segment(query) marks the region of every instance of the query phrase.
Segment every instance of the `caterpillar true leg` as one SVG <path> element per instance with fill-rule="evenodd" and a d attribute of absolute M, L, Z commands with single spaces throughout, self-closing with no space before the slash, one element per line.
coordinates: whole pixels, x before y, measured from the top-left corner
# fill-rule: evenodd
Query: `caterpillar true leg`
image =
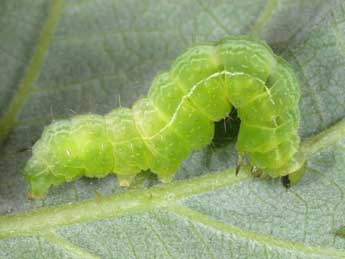
<path fill-rule="evenodd" d="M 252 166 L 251 171 L 252 175 L 256 177 L 261 177 L 263 175 L 263 171 L 259 169 L 255 166 Z"/>
<path fill-rule="evenodd" d="M 236 176 L 238 175 L 241 168 L 243 164 L 244 163 L 243 158 L 241 154 L 240 153 L 237 157 L 236 164 L 235 174 Z"/>

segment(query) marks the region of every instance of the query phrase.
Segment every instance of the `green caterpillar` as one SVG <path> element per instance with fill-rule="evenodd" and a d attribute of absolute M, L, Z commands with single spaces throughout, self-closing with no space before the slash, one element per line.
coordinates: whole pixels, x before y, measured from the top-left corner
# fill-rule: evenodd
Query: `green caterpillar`
<path fill-rule="evenodd" d="M 80 115 L 67 120 L 56 121 L 44 129 L 42 136 L 33 147 L 33 155 L 25 167 L 25 176 L 30 185 L 30 197 L 43 197 L 51 185 L 56 185 L 73 180 L 82 176 L 102 178 L 111 173 L 116 173 L 121 186 L 128 186 L 140 171 L 149 169 L 155 173 L 162 182 L 169 182 L 182 162 L 191 151 L 201 149 L 210 143 L 214 134 L 214 122 L 226 117 L 232 108 L 236 108 L 241 122 L 236 148 L 240 155 L 245 158 L 250 165 L 272 177 L 285 176 L 298 171 L 303 163 L 299 151 L 299 137 L 297 131 L 300 117 L 298 105 L 300 96 L 299 84 L 293 71 L 283 59 L 275 55 L 267 44 L 261 41 L 242 37 L 226 39 L 214 45 L 201 45 L 190 48 L 175 61 L 170 70 L 159 75 L 155 78 L 146 97 L 138 100 L 131 108 L 118 108 L 103 116 L 94 114 Z"/>

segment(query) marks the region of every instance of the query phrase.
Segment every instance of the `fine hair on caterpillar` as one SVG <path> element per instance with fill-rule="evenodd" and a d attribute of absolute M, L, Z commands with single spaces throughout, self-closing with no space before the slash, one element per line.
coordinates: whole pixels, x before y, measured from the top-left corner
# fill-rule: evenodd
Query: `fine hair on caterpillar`
<path fill-rule="evenodd" d="M 215 129 L 214 124 L 228 115 L 233 107 L 241 121 L 236 147 L 238 154 L 255 172 L 273 177 L 300 175 L 303 170 L 304 159 L 299 150 L 300 139 L 298 135 L 300 87 L 294 72 L 283 59 L 275 55 L 267 44 L 259 40 L 242 37 L 234 37 L 225 39 L 215 44 L 207 44 L 191 47 L 174 62 L 169 71 L 157 75 L 153 81 L 147 96 L 136 101 L 131 108 L 120 107 L 103 116 L 94 114 L 78 115 L 65 120 L 57 120 L 45 128 L 40 139 L 33 146 L 33 154 L 25 168 L 25 176 L 29 184 L 30 197 L 43 197 L 51 186 L 71 181 L 83 176 L 101 178 L 111 173 L 116 174 L 122 187 L 130 185 L 135 176 L 142 171 L 150 169 L 163 182 L 171 181 L 180 164 L 192 151 L 201 149 L 211 143 Z M 238 168 L 244 163 L 239 160 Z M 293 183 L 284 179 L 283 183 Z"/>

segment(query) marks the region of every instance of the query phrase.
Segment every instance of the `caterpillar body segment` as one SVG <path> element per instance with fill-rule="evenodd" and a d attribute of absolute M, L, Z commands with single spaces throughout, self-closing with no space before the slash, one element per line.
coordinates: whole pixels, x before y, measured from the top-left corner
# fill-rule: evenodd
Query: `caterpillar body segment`
<path fill-rule="evenodd" d="M 33 147 L 33 155 L 25 167 L 25 176 L 29 183 L 31 197 L 41 197 L 45 195 L 50 186 L 73 180 L 82 176 L 101 178 L 110 173 L 116 173 L 122 185 L 129 185 L 132 179 L 142 170 L 150 169 L 164 182 L 170 181 L 183 160 L 194 150 L 201 149 L 210 143 L 214 134 L 214 122 L 226 117 L 232 108 L 236 108 L 241 122 L 236 148 L 241 155 L 248 158 L 249 163 L 272 177 L 284 176 L 298 171 L 303 163 L 298 154 L 300 140 L 297 131 L 299 124 L 299 113 L 298 104 L 300 96 L 299 84 L 293 71 L 283 59 L 274 55 L 271 49 L 261 41 L 239 38 L 224 40 L 214 45 L 201 45 L 191 48 L 175 60 L 170 70 L 159 75 L 154 79 L 147 96 L 138 100 L 131 108 L 118 108 L 103 116 L 91 114 L 75 116 L 70 119 L 57 121 L 45 128 L 41 138 Z"/>

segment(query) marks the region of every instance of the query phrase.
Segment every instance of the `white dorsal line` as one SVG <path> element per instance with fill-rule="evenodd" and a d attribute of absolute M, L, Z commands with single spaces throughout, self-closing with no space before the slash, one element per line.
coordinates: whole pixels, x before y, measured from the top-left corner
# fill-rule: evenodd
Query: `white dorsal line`
<path fill-rule="evenodd" d="M 265 85 L 267 84 L 264 84 L 264 87 L 269 97 L 269 99 L 275 106 L 275 103 L 271 94 L 271 93 L 270 89 Z"/>
<path fill-rule="evenodd" d="M 191 97 L 194 92 L 199 86 L 207 81 L 219 76 L 226 75 L 231 77 L 246 74 L 243 72 L 238 72 L 220 71 L 222 72 L 217 72 L 202 80 L 195 84 L 186 95 L 183 96 L 174 113 L 169 122 L 161 129 L 158 132 L 151 136 L 147 137 L 144 138 L 147 139 L 152 139 L 157 136 L 161 134 L 171 126 L 175 120 L 179 111 L 186 100 L 190 97 Z"/>

